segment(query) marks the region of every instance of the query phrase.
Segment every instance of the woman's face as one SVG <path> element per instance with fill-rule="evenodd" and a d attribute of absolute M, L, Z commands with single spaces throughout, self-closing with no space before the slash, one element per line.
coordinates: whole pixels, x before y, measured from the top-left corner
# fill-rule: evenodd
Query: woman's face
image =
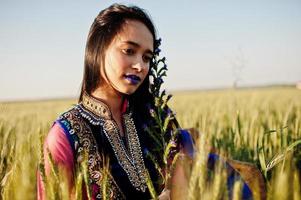
<path fill-rule="evenodd" d="M 142 83 L 146 77 L 148 73 L 151 59 L 153 54 L 153 37 L 151 33 L 146 26 L 142 23 L 138 21 L 134 20 L 126 20 L 120 32 L 115 36 L 105 52 L 104 67 L 101 68 L 101 77 L 105 80 L 105 84 L 107 84 L 117 91 L 124 94 L 133 94 Z"/>

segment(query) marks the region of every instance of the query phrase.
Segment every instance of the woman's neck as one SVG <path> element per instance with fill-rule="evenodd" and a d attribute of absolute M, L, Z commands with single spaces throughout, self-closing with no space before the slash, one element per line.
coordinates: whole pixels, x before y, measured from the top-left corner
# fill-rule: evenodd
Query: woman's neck
<path fill-rule="evenodd" d="M 112 111 L 113 116 L 120 115 L 121 110 L 123 101 L 124 99 L 123 94 L 119 93 L 119 92 L 112 88 L 104 87 L 99 87 L 94 91 L 92 92 L 92 96 L 93 96 L 101 100 L 109 106 L 111 113 Z"/>

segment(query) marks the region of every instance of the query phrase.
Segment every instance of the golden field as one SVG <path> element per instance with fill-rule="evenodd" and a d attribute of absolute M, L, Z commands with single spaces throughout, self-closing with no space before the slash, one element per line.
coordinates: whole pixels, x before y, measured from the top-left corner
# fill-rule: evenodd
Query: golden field
<path fill-rule="evenodd" d="M 202 168 L 202 162 L 197 160 L 202 158 L 202 145 L 204 140 L 228 158 L 252 163 L 260 170 L 266 181 L 268 199 L 301 199 L 300 186 L 301 154 L 299 145 L 301 137 L 301 90 L 291 87 L 271 87 L 273 88 L 216 90 L 212 91 L 175 92 L 170 104 L 182 128 L 195 128 L 201 133 L 203 141 L 197 141 L 198 153 L 192 169 L 193 177 L 190 181 L 188 199 L 227 199 L 222 191 L 224 187 L 222 183 L 223 172 L 216 173 L 210 186 L 204 182 L 206 174 Z M 56 117 L 76 103 L 76 99 L 64 100 L 35 101 L 25 102 L 0 102 L 0 185 L 1 199 L 36 199 L 36 173 L 41 150 L 41 142 L 47 133 Z M 239 195 L 234 188 L 234 194 L 233 199 L 239 199 Z"/>

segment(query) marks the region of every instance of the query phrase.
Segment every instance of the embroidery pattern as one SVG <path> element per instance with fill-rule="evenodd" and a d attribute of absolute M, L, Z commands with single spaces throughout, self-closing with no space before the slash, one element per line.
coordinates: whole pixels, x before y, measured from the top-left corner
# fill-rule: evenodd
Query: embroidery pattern
<path fill-rule="evenodd" d="M 133 114 L 131 113 L 123 115 L 126 126 L 127 136 L 128 137 L 129 145 L 130 152 L 132 156 L 134 164 L 136 167 L 138 174 L 141 180 L 141 184 L 140 186 L 143 191 L 142 187 L 144 187 L 143 183 L 144 184 L 146 185 L 147 177 L 147 173 L 144 162 L 141 150 L 141 148 L 139 140 L 133 119 L 131 116 Z"/>
<path fill-rule="evenodd" d="M 105 134 L 109 141 L 112 147 L 118 162 L 127 174 L 130 181 L 133 186 L 138 190 L 145 192 L 146 188 L 146 171 L 143 160 L 141 151 L 140 144 L 137 134 L 133 121 L 127 119 L 125 122 L 126 129 L 129 142 L 130 151 L 131 155 L 128 155 L 125 147 L 119 135 L 119 132 L 114 121 L 112 120 L 106 120 L 103 125 Z"/>
<path fill-rule="evenodd" d="M 75 158 L 80 167 L 81 164 L 88 164 L 88 169 L 90 181 L 90 185 L 92 190 L 92 195 L 97 199 L 102 199 L 102 184 L 101 182 L 103 177 L 101 171 L 103 165 L 102 160 L 97 147 L 95 139 L 93 136 L 91 129 L 87 123 L 83 119 L 79 110 L 79 104 L 76 107 L 61 115 L 57 121 L 64 126 L 72 137 L 74 141 L 75 153 Z M 111 176 L 108 179 L 108 193 L 110 199 L 126 199 L 120 189 Z M 88 155 L 88 163 L 83 163 L 84 155 Z"/>
<path fill-rule="evenodd" d="M 110 119 L 112 118 L 111 113 L 107 105 L 100 101 L 92 97 L 85 93 L 83 96 L 82 105 L 83 103 L 84 107 L 98 117 L 95 117 L 96 121 L 99 121 L 99 117 L 102 118 L 106 119 Z"/>
<path fill-rule="evenodd" d="M 145 192 L 147 187 L 146 183 L 147 177 L 147 173 L 143 159 L 139 140 L 138 136 L 133 119 L 132 118 L 132 113 L 130 112 L 123 114 L 125 129 L 129 145 L 129 154 L 120 136 L 118 126 L 112 117 L 111 113 L 108 107 L 103 103 L 85 94 L 83 98 L 83 102 L 79 105 L 81 112 L 82 116 L 90 121 L 95 124 L 99 124 L 103 126 L 103 130 L 105 134 L 111 145 L 118 162 L 123 169 L 126 173 L 131 183 L 136 190 Z M 90 110 L 93 114 L 88 114 Z"/>

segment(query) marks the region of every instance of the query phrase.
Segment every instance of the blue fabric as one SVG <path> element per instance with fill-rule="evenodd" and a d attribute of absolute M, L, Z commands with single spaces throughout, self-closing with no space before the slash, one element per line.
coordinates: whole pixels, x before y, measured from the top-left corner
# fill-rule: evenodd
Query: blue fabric
<path fill-rule="evenodd" d="M 72 148 L 73 152 L 75 152 L 74 139 L 71 135 L 70 132 L 71 127 L 68 121 L 67 120 L 59 119 L 60 120 L 56 120 L 55 123 L 57 123 L 63 128 L 65 135 L 66 135 L 69 142 Z"/>
<path fill-rule="evenodd" d="M 190 134 L 187 130 L 182 130 L 184 129 L 180 130 L 179 137 L 179 141 L 182 146 L 185 153 L 187 155 L 191 158 L 194 158 L 195 152 L 194 147 L 193 140 Z"/>
<path fill-rule="evenodd" d="M 243 180 L 238 172 L 234 169 L 226 162 L 220 159 L 219 155 L 213 153 L 209 153 L 208 156 L 208 160 L 207 164 L 208 170 L 214 170 L 214 167 L 216 163 L 220 161 L 224 162 L 224 166 L 227 170 L 228 174 L 227 182 L 227 186 L 229 197 L 229 199 L 232 199 L 234 185 L 237 180 L 241 180 L 243 182 L 242 193 L 242 199 L 245 200 L 252 200 L 253 198 L 252 192 L 249 187 Z M 186 155 L 193 159 L 195 155 L 194 143 L 190 134 L 187 130 L 180 130 L 179 137 L 179 141 Z"/>
<path fill-rule="evenodd" d="M 242 181 L 243 185 L 242 190 L 242 196 L 241 196 L 243 200 L 252 200 L 253 198 L 252 192 L 249 187 L 243 180 L 238 172 L 234 169 L 226 162 L 222 161 L 228 172 L 231 172 L 228 174 L 227 183 L 227 188 L 229 193 L 229 199 L 232 199 L 233 195 L 233 190 L 235 182 L 239 180 Z M 217 154 L 211 153 L 208 156 L 208 166 L 209 170 L 213 170 L 216 163 L 216 162 L 221 161 L 219 156 Z"/>

